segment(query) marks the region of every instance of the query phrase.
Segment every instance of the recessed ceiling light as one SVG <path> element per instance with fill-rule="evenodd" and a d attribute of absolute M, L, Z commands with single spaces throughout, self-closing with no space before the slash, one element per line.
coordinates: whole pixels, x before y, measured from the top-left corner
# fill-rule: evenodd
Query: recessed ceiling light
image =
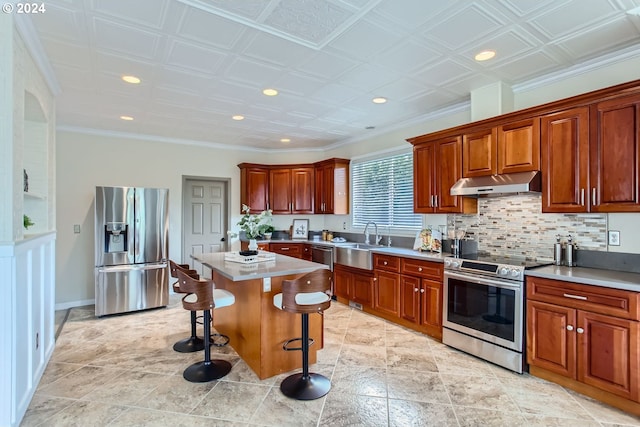
<path fill-rule="evenodd" d="M 476 57 L 474 57 L 476 61 L 485 61 L 494 58 L 496 54 L 496 52 L 492 50 L 484 50 L 474 56 Z"/>
<path fill-rule="evenodd" d="M 383 104 L 387 102 L 387 99 L 383 97 L 376 97 L 372 99 L 372 102 L 378 104 Z"/>
<path fill-rule="evenodd" d="M 280 139 L 280 141 L 281 143 L 285 143 L 286 144 L 291 142 L 292 141 L 288 138 L 284 138 Z"/>
<path fill-rule="evenodd" d="M 139 84 L 141 81 L 141 79 L 135 76 L 131 75 L 124 75 L 123 77 L 122 75 L 122 80 L 128 83 L 135 84 Z"/>
<path fill-rule="evenodd" d="M 121 117 L 120 115 L 120 119 L 126 121 L 133 121 L 134 119 L 133 117 L 129 116 L 122 115 Z"/>
<path fill-rule="evenodd" d="M 274 96 L 278 95 L 278 91 L 276 89 L 268 88 L 263 90 L 263 94 L 267 96 Z"/>
<path fill-rule="evenodd" d="M 242 115 L 235 115 L 231 117 L 233 118 L 231 119 L 238 121 L 244 120 L 245 117 Z"/>

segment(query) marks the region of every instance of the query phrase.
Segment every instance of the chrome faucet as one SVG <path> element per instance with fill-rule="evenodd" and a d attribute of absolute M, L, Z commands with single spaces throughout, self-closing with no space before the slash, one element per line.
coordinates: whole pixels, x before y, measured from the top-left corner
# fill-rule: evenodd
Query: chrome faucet
<path fill-rule="evenodd" d="M 376 222 L 370 221 L 365 225 L 364 233 L 365 237 L 365 244 L 370 244 L 369 239 L 368 226 L 372 223 L 375 227 L 375 244 L 378 245 L 382 237 L 378 235 L 378 230 Z"/>

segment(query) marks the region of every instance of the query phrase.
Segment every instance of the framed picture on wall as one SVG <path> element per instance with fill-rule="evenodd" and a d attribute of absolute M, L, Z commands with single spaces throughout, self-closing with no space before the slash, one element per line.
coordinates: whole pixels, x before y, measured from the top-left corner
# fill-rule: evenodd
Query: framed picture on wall
<path fill-rule="evenodd" d="M 308 239 L 309 223 L 309 219 L 294 219 L 292 229 L 292 239 L 301 239 L 306 240 Z"/>

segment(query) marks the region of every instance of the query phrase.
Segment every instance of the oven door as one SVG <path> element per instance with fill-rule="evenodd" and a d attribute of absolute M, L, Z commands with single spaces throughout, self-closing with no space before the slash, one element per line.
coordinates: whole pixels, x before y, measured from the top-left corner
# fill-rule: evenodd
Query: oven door
<path fill-rule="evenodd" d="M 444 271 L 444 299 L 443 304 L 444 312 L 443 327 L 460 332 L 522 353 L 523 349 L 523 288 L 522 282 L 515 282 L 450 271 Z"/>

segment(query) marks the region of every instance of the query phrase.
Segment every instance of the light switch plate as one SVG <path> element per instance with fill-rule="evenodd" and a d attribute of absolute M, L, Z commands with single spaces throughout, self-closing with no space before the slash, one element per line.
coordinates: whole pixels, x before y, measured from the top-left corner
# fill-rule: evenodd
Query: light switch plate
<path fill-rule="evenodd" d="M 620 246 L 620 231 L 611 230 L 609 231 L 608 232 L 608 245 L 613 246 Z"/>

